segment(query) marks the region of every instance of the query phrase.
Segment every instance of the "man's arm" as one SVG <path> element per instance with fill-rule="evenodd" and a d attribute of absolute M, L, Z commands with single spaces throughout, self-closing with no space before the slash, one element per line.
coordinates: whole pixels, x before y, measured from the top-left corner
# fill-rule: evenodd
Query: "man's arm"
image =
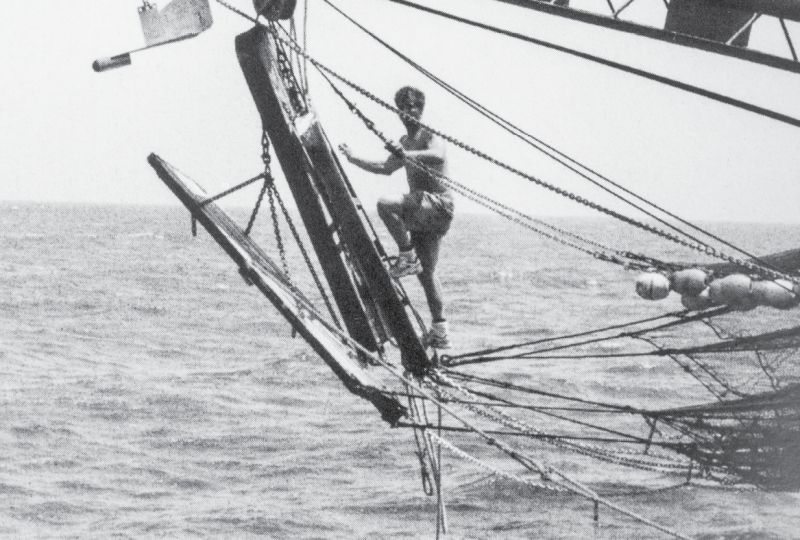
<path fill-rule="evenodd" d="M 395 172 L 403 166 L 403 161 L 402 157 L 393 153 L 384 161 L 376 161 L 368 160 L 355 156 L 346 144 L 343 144 L 338 147 L 349 162 L 371 173 L 386 175 L 390 175 Z"/>

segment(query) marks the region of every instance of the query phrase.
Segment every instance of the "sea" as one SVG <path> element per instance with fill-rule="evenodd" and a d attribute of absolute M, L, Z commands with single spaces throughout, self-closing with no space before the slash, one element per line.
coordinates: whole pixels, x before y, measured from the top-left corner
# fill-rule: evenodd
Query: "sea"
<path fill-rule="evenodd" d="M 412 432 L 387 426 L 369 403 L 351 394 L 254 287 L 248 287 L 223 252 L 203 229 L 193 238 L 188 214 L 182 207 L 19 203 L 3 202 L 0 207 L 0 534 L 4 538 L 436 538 L 436 500 L 423 492 Z M 675 296 L 656 303 L 640 299 L 634 293 L 635 274 L 598 260 L 494 216 L 459 213 L 442 247 L 440 268 L 454 353 L 579 331 L 681 309 Z M 702 482 L 685 485 L 683 477 L 644 479 L 595 462 L 575 461 L 558 449 L 543 444 L 532 449 L 536 458 L 565 470 L 616 503 L 689 536 L 701 538 L 800 538 L 800 494 Z M 443 489 L 449 538 L 660 538 L 662 534 L 602 507 L 595 521 L 592 502 L 573 495 L 538 490 L 483 470 L 443 451 Z M 712 401 L 700 385 L 662 358 L 556 360 L 483 366 L 475 372 L 486 375 L 512 371 L 516 379 L 574 395 L 654 407 Z M 613 246 L 680 260 L 695 260 L 695 253 L 604 219 L 556 219 L 557 225 Z M 799 225 L 707 223 L 714 232 L 760 254 L 800 246 Z M 771 320 L 773 328 L 798 325 L 798 310 L 778 313 L 760 307 L 741 316 L 743 322 Z M 299 250 L 290 248 L 287 261 L 300 287 L 311 288 Z M 279 260 L 265 210 L 252 233 Z M 412 278 L 404 283 L 414 303 L 428 316 L 419 286 Z M 491 461 L 499 469 L 520 475 L 513 462 Z M 248 209 L 230 209 L 239 222 L 247 223 Z"/>

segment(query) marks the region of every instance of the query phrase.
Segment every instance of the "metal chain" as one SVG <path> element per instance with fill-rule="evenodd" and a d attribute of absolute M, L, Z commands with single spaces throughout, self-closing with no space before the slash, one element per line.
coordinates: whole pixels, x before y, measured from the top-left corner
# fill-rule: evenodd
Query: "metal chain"
<path fill-rule="evenodd" d="M 621 449 L 615 449 L 615 452 L 611 452 L 607 449 L 593 445 L 557 440 L 543 439 L 549 443 L 560 448 L 573 451 L 586 456 L 631 467 L 658 472 L 673 472 L 677 470 L 684 471 L 688 468 L 685 463 L 682 464 L 673 458 L 659 455 L 657 462 L 652 456 L 650 459 L 644 458 L 640 454 Z M 468 404 L 463 405 L 475 414 L 500 423 L 511 429 L 530 434 L 541 435 L 540 431 L 534 427 L 522 421 L 504 413 L 490 406 L 480 409 Z M 470 391 L 440 373 L 439 377 L 450 386 L 464 396 L 469 397 L 474 397 Z M 620 454 L 635 455 L 639 457 L 624 457 Z"/>
<path fill-rule="evenodd" d="M 262 131 L 262 137 L 261 141 L 262 147 L 262 152 L 261 157 L 264 164 L 264 171 L 263 175 L 264 181 L 260 192 L 250 216 L 248 223 L 244 231 L 245 236 L 249 236 L 263 200 L 263 198 L 270 185 L 274 183 L 270 170 L 269 140 L 267 137 L 266 131 Z"/>
<path fill-rule="evenodd" d="M 542 489 L 555 492 L 563 492 L 567 490 L 560 486 L 522 477 L 517 475 L 500 470 L 461 449 L 442 437 L 433 433 L 427 433 L 436 445 L 437 444 L 446 448 L 457 457 L 497 476 L 526 485 L 536 489 Z"/>
<path fill-rule="evenodd" d="M 268 194 L 269 200 L 270 211 L 274 234 L 280 257 L 283 269 L 290 283 L 292 282 L 287 260 L 285 247 L 279 225 L 279 219 L 275 203 L 275 196 L 276 190 L 273 181 L 269 186 Z"/>
<path fill-rule="evenodd" d="M 269 149 L 270 145 L 267 130 L 263 128 L 261 140 L 261 158 L 264 165 L 264 182 L 261 192 L 247 229 L 244 233 L 248 235 L 264 195 L 265 190 L 267 191 L 274 234 L 284 272 L 290 285 L 292 284 L 291 276 L 286 256 L 286 253 L 279 225 L 279 221 L 275 204 L 275 196 L 276 190 L 274 180 L 271 174 L 271 158 Z"/>
<path fill-rule="evenodd" d="M 457 147 L 550 191 L 574 201 L 582 205 L 685 247 L 748 269 L 757 274 L 774 278 L 786 279 L 795 283 L 800 283 L 797 277 L 767 268 L 760 265 L 731 256 L 707 244 L 690 242 L 663 229 L 638 221 L 562 188 L 556 186 L 526 173 L 491 156 L 455 138 L 421 122 L 417 121 L 421 127 L 441 137 Z M 408 119 L 408 115 L 367 90 L 322 64 L 304 51 L 295 43 L 274 33 L 275 38 L 288 46 L 304 57 L 318 69 L 336 78 L 362 95 L 386 109 Z"/>
<path fill-rule="evenodd" d="M 270 171 L 271 164 L 270 145 L 266 128 L 262 132 L 261 143 L 262 147 L 261 158 L 264 164 L 265 170 L 264 174 L 265 180 L 263 188 L 246 233 L 248 232 L 263 197 L 264 192 L 266 188 L 268 196 L 271 216 L 275 238 L 284 272 L 291 288 L 298 290 L 292 281 L 287 259 L 286 251 L 279 225 L 279 217 L 276 204 L 276 200 L 283 216 L 311 274 L 317 288 L 335 325 L 341 329 L 342 327 L 333 305 L 313 264 L 307 250 L 281 197 Z"/>
<path fill-rule="evenodd" d="M 279 205 L 285 220 L 302 255 L 305 263 L 326 306 L 336 326 L 341 329 L 342 327 L 332 303 L 318 274 L 313 264 L 309 254 L 289 213 L 277 189 L 273 188 Z"/>
<path fill-rule="evenodd" d="M 295 114 L 292 116 L 302 115 L 308 112 L 308 108 L 302 88 L 298 82 L 290 59 L 280 42 L 276 42 L 276 55 L 278 71 L 288 91 L 288 97 L 289 97 Z M 276 23 L 271 23 L 268 28 L 273 35 L 277 34 L 274 27 Z"/>
<path fill-rule="evenodd" d="M 622 265 L 629 269 L 645 270 L 653 265 L 642 265 L 638 263 L 624 262 L 601 251 L 594 251 L 544 231 L 531 224 L 531 222 L 543 226 L 559 233 L 621 256 L 630 252 L 624 252 L 611 248 L 593 240 L 585 238 L 530 216 L 474 190 L 459 182 L 433 169 L 416 159 L 403 156 L 404 160 L 432 177 L 438 178 L 452 189 L 468 199 L 504 217 L 517 224 L 549 239 L 582 252 L 598 259 Z M 371 131 L 389 147 L 399 146 L 383 134 L 368 117 L 342 94 L 340 90 L 328 80 L 335 92 L 344 100 L 351 112 L 360 118 L 367 128 Z M 642 255 L 635 258 L 640 259 L 645 257 Z"/>

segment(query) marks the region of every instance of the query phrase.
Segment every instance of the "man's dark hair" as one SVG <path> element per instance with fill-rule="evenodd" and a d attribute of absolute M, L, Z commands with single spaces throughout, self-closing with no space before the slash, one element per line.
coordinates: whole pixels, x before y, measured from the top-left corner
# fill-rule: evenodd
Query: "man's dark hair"
<path fill-rule="evenodd" d="M 398 108 L 403 108 L 403 105 L 412 102 L 418 102 L 422 108 L 424 108 L 425 102 L 425 94 L 420 90 L 411 86 L 404 86 L 397 91 L 395 95 L 395 103 Z"/>

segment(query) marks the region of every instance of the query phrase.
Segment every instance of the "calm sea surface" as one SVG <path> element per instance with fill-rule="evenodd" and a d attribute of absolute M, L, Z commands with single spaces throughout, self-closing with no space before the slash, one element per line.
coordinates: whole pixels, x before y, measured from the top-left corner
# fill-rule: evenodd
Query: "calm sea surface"
<path fill-rule="evenodd" d="M 350 395 L 310 348 L 290 335 L 290 328 L 256 289 L 245 286 L 233 265 L 203 230 L 193 240 L 185 210 L 176 208 L 1 203 L 0 214 L 0 535 L 7 537 L 100 537 L 432 538 L 435 533 L 435 501 L 423 495 L 411 432 L 388 428 L 368 403 Z M 441 266 L 456 352 L 597 327 L 679 309 L 675 298 L 651 304 L 633 294 L 635 276 L 541 239 L 495 218 L 461 215 L 446 240 Z M 603 464 L 578 462 L 543 445 L 537 454 L 610 495 L 612 500 L 685 533 L 708 538 L 800 538 L 800 496 L 796 493 L 768 493 L 749 488 L 697 485 L 662 491 L 645 491 L 650 482 L 630 473 L 622 478 Z M 452 538 L 637 538 L 657 534 L 603 509 L 595 527 L 590 502 L 567 495 L 551 495 L 496 479 L 445 454 L 445 492 Z M 711 400 L 697 384 L 660 359 L 629 359 L 604 362 L 559 362 L 482 368 L 482 374 L 514 370 L 518 377 L 563 392 L 654 407 Z M 799 226 L 716 225 L 714 230 L 759 253 L 800 246 Z M 562 221 L 558 223 L 616 246 L 687 260 L 693 257 L 604 221 Z M 800 324 L 798 311 L 776 315 L 760 308 L 742 317 L 779 327 Z M 266 221 L 260 222 L 256 236 L 275 254 Z M 406 287 L 426 314 L 418 285 L 410 280 Z M 292 250 L 290 260 L 299 275 L 298 253 Z M 665 478 L 659 485 L 680 484 L 680 478 Z M 245 210 L 235 215 L 245 223 Z"/>

